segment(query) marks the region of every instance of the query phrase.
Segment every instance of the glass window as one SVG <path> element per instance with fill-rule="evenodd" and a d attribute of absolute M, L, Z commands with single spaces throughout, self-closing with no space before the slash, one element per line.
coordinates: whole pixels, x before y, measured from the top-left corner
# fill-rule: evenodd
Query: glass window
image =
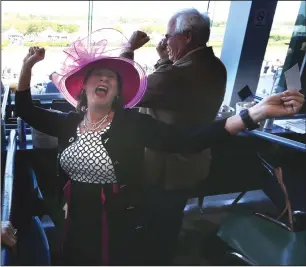
<path fill-rule="evenodd" d="M 256 95 L 263 97 L 270 94 L 272 92 L 276 92 L 280 82 L 283 71 L 284 64 L 286 60 L 288 54 L 292 53 L 292 48 L 288 47 L 294 37 L 297 30 L 296 22 L 302 1 L 278 1 L 277 7 L 275 13 L 271 31 L 264 59 L 261 70 L 260 77 L 257 89 Z M 297 28 L 301 29 L 300 26 Z"/>
<path fill-rule="evenodd" d="M 176 11 L 186 8 L 194 7 L 201 12 L 208 12 L 212 20 L 211 38 L 209 44 L 213 46 L 216 55 L 220 56 L 223 38 L 230 2 L 204 1 L 149 1 L 143 2 L 129 1 L 15 1 L 3 1 L 1 11 L 3 22 L 1 26 L 1 46 L 2 54 L 1 61 L 2 71 L 1 75 L 3 84 L 11 87 L 12 91 L 16 89 L 22 62 L 30 46 L 42 46 L 46 48 L 46 58 L 33 68 L 31 87 L 32 94 L 39 98 L 53 97 L 58 91 L 52 84 L 52 73 L 57 70 L 63 58 L 62 50 L 77 38 L 87 36 L 89 32 L 102 28 L 113 27 L 123 32 L 127 38 L 137 29 L 146 31 L 151 38 L 150 42 L 135 53 L 135 60 L 141 64 L 151 74 L 153 67 L 158 58 L 155 48 L 166 32 L 166 26 L 169 19 Z M 73 13 L 67 11 L 73 9 Z"/>
<path fill-rule="evenodd" d="M 306 39 L 306 2 L 301 0 L 301 4 L 298 13 L 292 35 L 287 52 L 286 58 L 284 63 L 276 90 L 279 91 L 283 91 L 287 89 L 287 86 L 285 80 L 284 72 L 286 71 L 296 64 L 298 64 L 300 71 L 300 75 L 302 75 L 302 71 L 305 65 Z M 302 83 L 303 87 L 303 79 L 301 77 Z"/>
<path fill-rule="evenodd" d="M 216 4 L 217 1 L 189 1 L 146 1 L 142 2 L 134 1 L 118 1 L 114 2 L 108 1 L 93 1 L 93 21 L 92 25 L 93 31 L 105 27 L 114 27 L 123 32 L 128 39 L 134 31 L 139 29 L 147 32 L 151 39 L 146 45 L 138 50 L 135 54 L 135 60 L 139 63 L 146 69 L 148 74 L 154 70 L 154 65 L 159 58 L 156 52 L 156 46 L 163 37 L 166 32 L 166 28 L 168 21 L 173 14 L 181 9 L 194 7 L 201 12 L 209 12 L 211 18 L 217 22 L 213 25 L 211 39 L 209 44 L 214 46 L 215 53 L 218 57 L 221 52 L 222 41 L 225 30 L 225 25 L 228 14 L 230 2 L 224 1 Z"/>
<path fill-rule="evenodd" d="M 36 65 L 33 69 L 31 83 L 31 90 L 33 95 L 40 95 L 48 93 L 52 93 L 52 99 L 55 93 L 59 95 L 56 87 L 52 86 L 51 75 L 58 67 L 63 57 L 62 50 L 81 35 L 86 35 L 88 28 L 88 1 L 3 1 L 1 8 L 2 21 L 1 30 L 1 64 L 2 68 L 1 79 L 5 86 L 10 86 L 13 92 L 15 90 L 23 60 L 30 46 L 41 46 L 46 48 L 46 56 L 44 60 Z M 73 8 L 73 12 L 66 12 L 72 10 Z"/>
<path fill-rule="evenodd" d="M 211 19 L 211 25 L 212 23 L 209 45 L 213 47 L 214 52 L 217 57 L 221 57 L 221 51 L 223 43 L 224 34 L 225 34 L 227 20 L 229 12 L 230 5 L 231 1 L 210 1 L 208 8 L 208 13 Z"/>

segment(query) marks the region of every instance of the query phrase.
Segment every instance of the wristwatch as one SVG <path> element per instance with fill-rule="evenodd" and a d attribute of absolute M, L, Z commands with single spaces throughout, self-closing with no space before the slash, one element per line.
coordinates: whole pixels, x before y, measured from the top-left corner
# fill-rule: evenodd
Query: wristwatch
<path fill-rule="evenodd" d="M 251 131 L 252 130 L 257 129 L 255 128 L 259 128 L 259 123 L 255 123 L 252 119 L 249 114 L 249 110 L 248 109 L 244 109 L 242 110 L 241 110 L 239 114 L 242 120 L 245 125 L 246 128 Z"/>

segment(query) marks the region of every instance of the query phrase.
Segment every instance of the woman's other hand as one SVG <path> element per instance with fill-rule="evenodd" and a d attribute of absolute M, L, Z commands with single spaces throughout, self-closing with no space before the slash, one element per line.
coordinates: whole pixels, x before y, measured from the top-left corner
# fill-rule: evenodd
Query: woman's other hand
<path fill-rule="evenodd" d="M 274 118 L 286 116 L 292 116 L 298 113 L 302 107 L 305 101 L 304 95 L 297 91 L 285 91 L 285 92 L 273 95 L 266 98 L 260 102 L 256 105 L 249 109 L 250 117 L 256 122 L 270 118 Z"/>
<path fill-rule="evenodd" d="M 1 244 L 3 244 L 11 248 L 12 248 L 16 245 L 17 239 L 16 235 L 17 231 L 12 225 L 11 222 L 7 221 L 3 221 L 5 222 L 1 222 Z"/>
<path fill-rule="evenodd" d="M 30 47 L 29 50 L 28 54 L 26 56 L 23 61 L 24 65 L 29 67 L 33 67 L 36 63 L 44 59 L 45 57 L 45 50 L 44 48 L 40 48 L 35 46 L 36 47 Z"/>
<path fill-rule="evenodd" d="M 34 47 L 30 47 L 29 50 L 28 54 L 26 56 L 23 61 L 23 64 L 19 78 L 18 86 L 17 87 L 17 91 L 25 91 L 29 89 L 30 88 L 32 71 L 32 67 L 38 62 L 44 59 L 45 55 L 45 50 L 44 48 Z"/>

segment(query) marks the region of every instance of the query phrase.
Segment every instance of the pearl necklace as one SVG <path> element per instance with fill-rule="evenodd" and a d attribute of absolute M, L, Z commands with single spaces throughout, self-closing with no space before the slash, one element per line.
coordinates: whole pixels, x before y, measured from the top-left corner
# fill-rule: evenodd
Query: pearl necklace
<path fill-rule="evenodd" d="M 95 123 L 91 122 L 88 118 L 86 114 L 85 117 L 85 119 L 83 123 L 83 125 L 86 129 L 86 130 L 90 131 L 94 131 L 98 129 L 101 125 L 107 121 L 109 115 L 109 111 L 101 120 Z M 89 129 L 88 125 L 86 124 L 88 123 L 92 124 L 92 125 L 91 129 Z"/>

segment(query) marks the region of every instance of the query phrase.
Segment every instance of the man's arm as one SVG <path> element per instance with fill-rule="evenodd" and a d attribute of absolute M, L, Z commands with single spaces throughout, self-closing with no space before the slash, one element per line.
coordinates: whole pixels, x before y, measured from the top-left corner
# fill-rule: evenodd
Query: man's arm
<path fill-rule="evenodd" d="M 144 96 L 138 105 L 140 107 L 154 108 L 158 108 L 175 109 L 177 105 L 175 105 L 175 95 L 173 92 L 175 88 L 176 92 L 180 84 L 179 79 L 180 75 L 176 66 L 173 66 L 172 62 L 168 58 L 168 54 L 166 50 L 166 44 L 165 46 L 166 39 L 162 39 L 156 48 L 157 52 L 159 55 L 160 59 L 155 65 L 155 71 L 148 76 L 148 83 L 146 92 Z M 126 47 L 122 52 L 120 56 L 129 59 L 134 60 L 134 51 L 141 47 L 145 44 L 150 40 L 149 36 L 145 32 L 139 31 L 135 31 L 132 35 L 129 40 L 129 47 Z"/>
<path fill-rule="evenodd" d="M 172 63 L 169 59 L 160 59 L 155 65 L 155 70 L 152 74 L 148 75 L 148 83 L 146 92 L 142 99 L 137 106 L 141 107 L 154 108 L 165 108 L 170 109 L 173 105 L 169 102 L 173 101 L 173 96 L 171 94 L 173 88 L 178 86 L 177 81 L 176 67 Z M 134 60 L 134 53 L 131 49 L 127 48 L 128 49 L 123 50 L 119 57 L 121 57 L 129 59 Z"/>
<path fill-rule="evenodd" d="M 120 55 L 120 57 L 129 59 L 134 60 L 134 51 L 132 49 L 128 48 L 124 49 L 123 49 Z"/>
<path fill-rule="evenodd" d="M 161 66 L 166 65 L 172 65 L 173 63 L 170 59 L 164 58 L 166 59 L 159 59 L 155 65 L 154 66 L 155 71 L 157 69 Z"/>
<path fill-rule="evenodd" d="M 174 109 L 176 105 L 173 105 L 173 101 L 175 100 L 174 89 L 178 89 L 179 85 L 178 75 L 177 74 L 176 67 L 171 64 L 166 64 L 166 63 L 158 66 L 156 70 L 148 76 L 148 83 L 146 93 L 138 104 L 138 106 L 142 107 L 153 108 L 157 108 Z"/>

